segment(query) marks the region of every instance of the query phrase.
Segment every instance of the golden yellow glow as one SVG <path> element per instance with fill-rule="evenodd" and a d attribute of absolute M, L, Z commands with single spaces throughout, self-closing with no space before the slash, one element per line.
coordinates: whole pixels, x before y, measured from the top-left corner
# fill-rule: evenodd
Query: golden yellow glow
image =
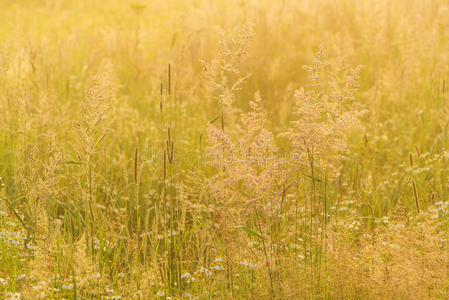
<path fill-rule="evenodd" d="M 449 2 L 439 0 L 94 0 L 2 0 L 0 10 L 0 298 L 11 299 L 448 299 L 449 250 L 448 148 Z"/>

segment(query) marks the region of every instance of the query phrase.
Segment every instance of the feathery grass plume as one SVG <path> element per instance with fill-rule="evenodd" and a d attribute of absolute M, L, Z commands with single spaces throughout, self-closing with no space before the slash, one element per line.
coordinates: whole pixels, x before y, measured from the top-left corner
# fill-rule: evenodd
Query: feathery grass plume
<path fill-rule="evenodd" d="M 84 173 L 81 182 L 83 199 L 85 211 L 85 222 L 90 228 L 89 238 L 86 238 L 86 242 L 90 243 L 89 249 L 93 254 L 94 242 L 94 224 L 96 217 L 96 206 L 94 192 L 95 194 L 96 180 L 95 167 L 97 163 L 97 154 L 102 148 L 104 139 L 110 130 L 107 126 L 106 120 L 111 108 L 111 104 L 115 104 L 117 87 L 114 83 L 110 65 L 106 65 L 101 70 L 90 79 L 85 96 L 81 105 L 80 120 L 73 123 L 79 134 L 79 144 L 82 149 L 77 148 L 77 155 L 80 162 L 84 168 Z"/>
<path fill-rule="evenodd" d="M 243 83 L 250 76 L 249 74 L 242 76 L 240 69 L 240 64 L 243 58 L 247 55 L 249 44 L 254 35 L 252 28 L 250 24 L 246 24 L 241 26 L 236 27 L 227 34 L 223 29 L 218 28 L 219 49 L 218 57 L 213 60 L 209 63 L 202 61 L 204 73 L 207 82 L 206 87 L 208 96 L 213 94 L 221 108 L 220 114 L 222 130 L 226 123 L 233 124 L 235 120 L 235 115 L 238 110 L 234 105 L 235 97 L 235 93 L 240 90 Z"/>
<path fill-rule="evenodd" d="M 280 150 L 276 144 L 274 136 L 266 126 L 266 114 L 261 107 L 261 99 L 259 93 L 255 93 L 255 100 L 250 102 L 251 112 L 241 114 L 241 130 L 236 134 L 237 138 L 228 133 L 221 130 L 215 126 L 211 125 L 208 132 L 209 145 L 207 159 L 209 163 L 224 170 L 222 174 L 218 174 L 211 178 L 210 188 L 213 196 L 223 204 L 230 207 L 239 207 L 243 211 L 253 204 L 266 211 L 270 206 L 279 208 L 279 200 L 280 190 L 287 177 L 287 162 L 280 154 Z"/>
<path fill-rule="evenodd" d="M 358 86 L 357 81 L 361 67 L 341 69 L 332 62 L 324 58 L 323 52 L 321 48 L 313 59 L 313 65 L 304 67 L 309 74 L 311 81 L 310 85 L 297 90 L 294 95 L 296 102 L 295 114 L 297 119 L 292 122 L 292 126 L 282 135 L 287 137 L 292 145 L 291 161 L 301 168 L 309 165 L 309 158 L 312 153 L 315 161 L 321 161 L 322 166 L 327 165 L 333 172 L 338 166 L 338 161 L 343 158 L 347 148 L 347 138 L 349 133 L 360 126 L 359 117 L 364 112 L 356 102 L 354 94 Z"/>
<path fill-rule="evenodd" d="M 275 142 L 275 137 L 267 127 L 266 122 L 267 118 L 266 113 L 262 108 L 260 95 L 256 92 L 254 101 L 250 102 L 251 110 L 247 113 L 241 113 L 241 126 L 235 136 L 212 125 L 209 128 L 208 135 L 209 143 L 208 162 L 222 171 L 212 177 L 208 186 L 211 196 L 219 206 L 217 221 L 220 225 L 217 229 L 217 234 L 228 243 L 244 241 L 234 237 L 231 242 L 229 235 L 230 229 L 240 228 L 258 238 L 257 242 L 262 242 L 263 248 L 263 256 L 265 260 L 261 265 L 266 265 L 270 286 L 270 294 L 272 298 L 275 294 L 275 277 L 278 273 L 273 270 L 273 265 L 279 263 L 279 243 L 281 239 L 278 228 L 283 211 L 284 198 L 288 177 L 288 165 Z M 270 235 L 270 247 L 266 241 L 265 232 Z M 235 255 L 227 251 L 226 258 L 228 260 Z M 252 256 L 253 261 L 261 258 Z"/>
<path fill-rule="evenodd" d="M 20 205 L 21 209 L 26 217 L 26 221 L 33 229 L 34 233 L 50 234 L 50 219 L 54 217 L 56 211 L 53 207 L 48 205 L 48 198 L 58 194 L 58 187 L 61 177 L 61 167 L 62 159 L 61 154 L 55 147 L 54 142 L 54 137 L 51 136 L 46 138 L 43 137 L 39 142 L 33 145 L 29 145 L 21 149 L 21 153 L 17 155 L 17 159 L 26 159 L 30 162 L 27 164 L 17 164 L 15 179 L 15 183 L 17 186 L 17 192 L 23 195 L 23 203 L 16 203 L 16 205 Z"/>
<path fill-rule="evenodd" d="M 73 122 L 75 127 L 79 133 L 83 148 L 81 152 L 77 154 L 85 163 L 97 152 L 102 141 L 110 130 L 105 123 L 109 113 L 116 102 L 116 98 L 117 86 L 114 81 L 111 73 L 112 71 L 110 65 L 106 65 L 103 70 L 101 70 L 90 79 L 85 96 L 81 104 L 81 112 L 80 110 L 81 120 Z"/>

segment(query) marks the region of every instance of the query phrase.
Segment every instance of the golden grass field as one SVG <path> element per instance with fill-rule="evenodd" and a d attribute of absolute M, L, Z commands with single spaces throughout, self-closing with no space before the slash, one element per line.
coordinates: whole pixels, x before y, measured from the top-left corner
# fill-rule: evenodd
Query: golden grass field
<path fill-rule="evenodd" d="M 435 0 L 143 0 L 0 0 L 0 299 L 449 299 L 449 1 Z"/>

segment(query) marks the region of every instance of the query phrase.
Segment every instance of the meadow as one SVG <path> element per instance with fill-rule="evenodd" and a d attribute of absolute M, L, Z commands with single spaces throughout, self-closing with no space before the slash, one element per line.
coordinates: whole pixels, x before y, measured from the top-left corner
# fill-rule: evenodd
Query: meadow
<path fill-rule="evenodd" d="M 449 86 L 449 1 L 438 0 L 94 0 L 0 0 L 0 299 L 449 299 Z"/>

